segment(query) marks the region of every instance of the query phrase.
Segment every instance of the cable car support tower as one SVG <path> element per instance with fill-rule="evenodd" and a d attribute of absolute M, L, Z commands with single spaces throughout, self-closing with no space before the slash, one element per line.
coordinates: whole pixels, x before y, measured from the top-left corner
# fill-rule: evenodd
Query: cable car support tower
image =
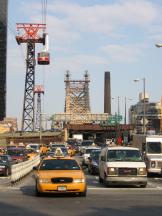
<path fill-rule="evenodd" d="M 35 120 L 34 105 L 35 101 L 34 97 L 35 77 L 35 49 L 35 44 L 37 43 L 41 43 L 45 46 L 45 40 L 46 34 L 44 33 L 46 29 L 46 24 L 41 24 L 21 23 L 16 23 L 18 34 L 16 37 L 16 40 L 19 45 L 22 43 L 26 43 L 27 45 L 26 69 L 25 85 L 24 98 L 23 108 L 22 125 L 21 130 L 22 132 L 29 131 L 34 131 L 35 127 Z M 38 35 L 41 29 L 43 31 L 42 36 Z M 19 31 L 21 31 L 21 36 Z"/>
<path fill-rule="evenodd" d="M 37 94 L 37 105 L 36 118 L 36 122 L 35 126 L 36 125 L 35 127 L 36 131 L 40 131 L 42 128 L 42 118 L 41 114 L 42 116 L 41 109 L 41 94 L 44 94 L 44 87 L 41 85 L 36 85 L 34 89 L 34 94 Z"/>

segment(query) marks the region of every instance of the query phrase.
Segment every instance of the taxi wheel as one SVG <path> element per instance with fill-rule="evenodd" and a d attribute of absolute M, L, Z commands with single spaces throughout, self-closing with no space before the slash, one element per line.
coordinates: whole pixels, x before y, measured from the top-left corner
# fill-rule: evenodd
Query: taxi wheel
<path fill-rule="evenodd" d="M 109 185 L 107 181 L 106 180 L 106 176 L 105 174 L 103 182 L 106 187 L 110 186 Z"/>
<path fill-rule="evenodd" d="M 84 192 L 79 193 L 79 196 L 84 197 L 86 197 L 87 191 L 86 189 Z"/>
<path fill-rule="evenodd" d="M 8 176 L 9 175 L 9 171 L 7 167 L 5 174 L 5 176 Z"/>
<path fill-rule="evenodd" d="M 99 174 L 99 183 L 103 183 L 103 180 L 100 176 Z"/>
<path fill-rule="evenodd" d="M 36 184 L 35 188 L 35 192 L 36 196 L 41 196 L 42 194 L 38 191 L 37 186 Z"/>

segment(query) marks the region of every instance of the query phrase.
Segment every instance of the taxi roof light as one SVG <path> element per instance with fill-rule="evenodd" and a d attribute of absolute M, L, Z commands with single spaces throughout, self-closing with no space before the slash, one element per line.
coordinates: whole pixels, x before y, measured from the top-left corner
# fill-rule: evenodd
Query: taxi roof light
<path fill-rule="evenodd" d="M 60 158 L 58 157 L 64 157 L 64 155 L 60 147 L 56 148 L 54 155 L 54 157 Z"/>

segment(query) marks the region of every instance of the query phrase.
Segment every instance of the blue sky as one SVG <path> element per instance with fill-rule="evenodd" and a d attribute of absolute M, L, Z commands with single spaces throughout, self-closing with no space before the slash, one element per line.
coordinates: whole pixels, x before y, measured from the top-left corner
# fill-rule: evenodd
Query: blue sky
<path fill-rule="evenodd" d="M 45 84 L 45 94 L 43 100 L 43 112 L 50 114 L 64 112 L 65 89 L 64 78 L 66 70 L 70 71 L 72 79 L 82 79 L 85 70 L 88 70 L 90 77 L 90 98 L 91 112 L 96 113 L 102 113 L 104 109 L 104 71 L 111 71 L 111 95 L 116 99 L 112 100 L 112 113 L 117 112 L 117 96 L 120 96 L 120 110 L 122 115 L 124 112 L 124 97 L 133 98 L 127 105 L 135 104 L 138 100 L 139 93 L 143 88 L 143 82 L 134 83 L 133 80 L 137 78 L 146 78 L 146 90 L 150 96 L 150 101 L 155 102 L 159 102 L 162 95 L 162 49 L 155 48 L 155 43 L 162 43 L 162 4 L 161 0 L 57 0 L 48 0 L 47 9 L 47 30 L 49 34 L 49 49 L 51 56 L 51 64 L 48 66 L 36 66 L 36 84 Z M 41 23 L 42 19 L 42 11 L 41 0 L 9 0 L 8 44 L 7 81 L 7 116 L 16 117 L 21 121 L 25 79 L 25 65 L 24 61 L 26 53 L 26 46 L 19 46 L 16 42 L 15 38 L 16 34 L 16 23 L 24 22 Z M 39 52 L 44 48 L 40 45 L 36 45 L 36 51 Z"/>

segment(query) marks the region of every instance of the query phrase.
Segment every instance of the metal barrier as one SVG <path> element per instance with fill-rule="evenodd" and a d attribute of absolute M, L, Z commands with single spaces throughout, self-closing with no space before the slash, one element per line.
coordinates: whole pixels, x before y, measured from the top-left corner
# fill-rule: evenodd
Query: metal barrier
<path fill-rule="evenodd" d="M 23 162 L 22 162 L 18 164 L 12 165 L 11 170 L 11 183 L 13 183 L 17 181 L 32 171 L 33 167 L 38 165 L 40 162 L 40 157 L 39 155 L 37 156 L 31 160 L 30 160 Z"/>

